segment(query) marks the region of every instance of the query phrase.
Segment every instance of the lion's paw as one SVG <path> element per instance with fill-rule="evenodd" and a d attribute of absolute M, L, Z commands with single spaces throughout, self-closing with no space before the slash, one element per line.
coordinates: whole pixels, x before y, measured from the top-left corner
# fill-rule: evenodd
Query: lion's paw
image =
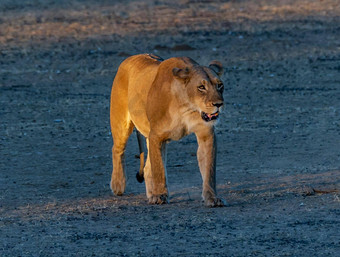
<path fill-rule="evenodd" d="M 111 189 L 114 194 L 118 196 L 124 195 L 123 194 L 125 190 L 125 183 L 116 183 L 112 181 L 111 182 Z"/>
<path fill-rule="evenodd" d="M 167 204 L 168 202 L 168 195 L 166 194 L 161 194 L 163 195 L 154 196 L 150 196 L 149 199 L 149 204 L 158 204 L 156 205 Z"/>
<path fill-rule="evenodd" d="M 208 198 L 210 199 L 205 199 L 204 202 L 205 206 L 210 207 L 221 207 L 226 206 L 226 203 L 224 199 L 216 198 Z"/>

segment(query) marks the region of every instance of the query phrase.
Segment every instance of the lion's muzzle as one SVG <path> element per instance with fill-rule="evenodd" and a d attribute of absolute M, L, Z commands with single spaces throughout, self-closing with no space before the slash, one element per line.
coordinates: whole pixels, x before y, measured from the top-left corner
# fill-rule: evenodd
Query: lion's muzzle
<path fill-rule="evenodd" d="M 219 111 L 216 112 L 212 114 L 209 114 L 202 111 L 201 114 L 202 119 L 207 122 L 208 122 L 218 119 L 219 115 Z"/>

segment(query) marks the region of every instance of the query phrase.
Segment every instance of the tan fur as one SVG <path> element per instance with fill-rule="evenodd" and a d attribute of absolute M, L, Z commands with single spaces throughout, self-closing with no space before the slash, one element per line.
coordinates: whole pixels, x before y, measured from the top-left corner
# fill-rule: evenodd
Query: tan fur
<path fill-rule="evenodd" d="M 112 88 L 110 116 L 112 133 L 114 144 L 112 151 L 113 167 L 111 182 L 111 188 L 116 195 L 120 195 L 124 193 L 126 181 L 124 165 L 124 152 L 127 140 L 134 127 L 147 139 L 148 154 L 144 171 L 147 196 L 150 204 L 160 204 L 168 202 L 168 192 L 166 178 L 166 143 L 171 140 L 177 140 L 191 133 L 195 133 L 198 141 L 198 147 L 197 156 L 203 181 L 203 191 L 202 196 L 206 206 L 222 206 L 223 202 L 216 196 L 215 168 L 216 160 L 216 144 L 214 129 L 215 120 L 206 121 L 201 117 L 201 112 L 207 113 L 209 117 L 220 110 L 223 100 L 223 86 L 219 76 L 222 72 L 222 67 L 220 63 L 215 61 L 208 67 L 201 66 L 188 57 L 174 58 L 162 61 L 158 57 L 147 54 L 131 56 L 121 64 L 116 75 Z"/>

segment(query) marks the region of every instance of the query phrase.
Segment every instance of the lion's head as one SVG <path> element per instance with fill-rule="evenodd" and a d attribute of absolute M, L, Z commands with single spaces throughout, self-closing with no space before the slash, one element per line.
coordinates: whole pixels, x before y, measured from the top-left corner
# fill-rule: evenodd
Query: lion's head
<path fill-rule="evenodd" d="M 181 68 L 173 68 L 172 72 L 174 76 L 184 84 L 186 92 L 189 102 L 193 104 L 195 108 L 199 111 L 203 120 L 207 122 L 210 122 L 218 119 L 221 109 L 223 105 L 223 94 L 224 86 L 222 81 L 220 77 L 223 73 L 223 68 L 220 62 L 214 61 L 207 67 L 202 66 L 195 64 L 189 67 Z"/>

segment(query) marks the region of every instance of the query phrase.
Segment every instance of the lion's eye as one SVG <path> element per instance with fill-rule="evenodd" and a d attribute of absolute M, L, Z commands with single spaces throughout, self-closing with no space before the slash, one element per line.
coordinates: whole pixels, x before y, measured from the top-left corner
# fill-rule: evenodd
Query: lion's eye
<path fill-rule="evenodd" d="M 206 89 L 204 85 L 200 85 L 199 87 L 198 85 L 198 90 L 201 91 L 205 91 Z"/>
<path fill-rule="evenodd" d="M 217 89 L 220 91 L 224 89 L 224 85 L 222 83 L 217 85 Z"/>

